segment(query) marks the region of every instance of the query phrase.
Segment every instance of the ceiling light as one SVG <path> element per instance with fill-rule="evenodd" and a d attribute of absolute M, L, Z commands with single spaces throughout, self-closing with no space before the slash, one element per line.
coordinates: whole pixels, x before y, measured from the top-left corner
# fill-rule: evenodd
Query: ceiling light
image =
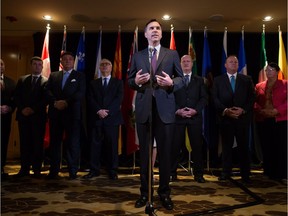
<path fill-rule="evenodd" d="M 266 22 L 273 20 L 273 17 L 271 16 L 268 16 L 264 17 L 263 21 L 267 21 Z"/>
<path fill-rule="evenodd" d="M 170 15 L 166 14 L 162 16 L 162 20 L 168 21 L 166 20 L 171 20 L 172 17 Z"/>
<path fill-rule="evenodd" d="M 45 20 L 52 20 L 52 16 L 48 15 L 44 15 L 42 18 Z"/>

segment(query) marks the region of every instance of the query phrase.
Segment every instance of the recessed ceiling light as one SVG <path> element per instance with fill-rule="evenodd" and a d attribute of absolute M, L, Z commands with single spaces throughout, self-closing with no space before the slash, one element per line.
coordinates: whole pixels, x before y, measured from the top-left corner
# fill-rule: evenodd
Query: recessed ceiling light
<path fill-rule="evenodd" d="M 168 21 L 166 20 L 171 20 L 172 17 L 170 15 L 166 14 L 162 16 L 162 20 Z"/>
<path fill-rule="evenodd" d="M 273 20 L 273 17 L 271 16 L 268 16 L 264 17 L 263 21 L 267 21 L 266 22 Z"/>
<path fill-rule="evenodd" d="M 48 15 L 44 15 L 42 18 L 45 20 L 52 20 L 52 16 Z"/>

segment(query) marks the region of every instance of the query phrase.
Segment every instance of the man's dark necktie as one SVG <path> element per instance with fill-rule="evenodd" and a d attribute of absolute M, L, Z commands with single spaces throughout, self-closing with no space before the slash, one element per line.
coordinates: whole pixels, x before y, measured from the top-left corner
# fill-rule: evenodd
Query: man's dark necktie
<path fill-rule="evenodd" d="M 32 80 L 31 84 L 32 82 L 32 87 L 36 87 L 35 86 L 37 82 L 38 77 L 36 76 L 32 76 Z"/>
<path fill-rule="evenodd" d="M 154 48 L 151 60 L 152 71 L 154 75 L 156 71 L 157 59 L 157 50 L 158 49 Z"/>
<path fill-rule="evenodd" d="M 235 90 L 235 77 L 233 74 L 230 79 L 232 79 L 230 81 L 233 93 Z"/>
<path fill-rule="evenodd" d="M 107 78 L 105 77 L 104 79 L 103 88 L 106 89 L 108 84 L 107 82 Z"/>
<path fill-rule="evenodd" d="M 69 72 L 63 72 L 62 86 L 62 90 L 63 89 L 67 80 L 69 76 Z"/>
<path fill-rule="evenodd" d="M 189 75 L 185 75 L 184 77 L 185 81 L 185 86 L 188 87 L 189 83 Z"/>

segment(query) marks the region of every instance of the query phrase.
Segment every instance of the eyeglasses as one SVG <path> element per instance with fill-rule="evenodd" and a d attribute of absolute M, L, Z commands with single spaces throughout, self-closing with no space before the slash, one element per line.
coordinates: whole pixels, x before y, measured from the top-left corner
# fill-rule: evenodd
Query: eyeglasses
<path fill-rule="evenodd" d="M 100 66 L 104 66 L 108 65 L 108 66 L 112 64 L 108 62 L 103 62 L 105 63 L 100 63 Z"/>
<path fill-rule="evenodd" d="M 276 69 L 275 68 L 267 67 L 266 67 L 265 71 L 267 72 L 271 71 L 272 72 L 276 72 Z"/>

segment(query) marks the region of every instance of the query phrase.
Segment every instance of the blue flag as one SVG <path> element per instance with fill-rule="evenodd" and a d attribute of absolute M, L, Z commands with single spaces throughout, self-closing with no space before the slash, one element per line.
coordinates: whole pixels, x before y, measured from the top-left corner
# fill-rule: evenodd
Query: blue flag
<path fill-rule="evenodd" d="M 212 85 L 212 65 L 211 61 L 209 44 L 208 43 L 207 30 L 205 27 L 204 34 L 204 44 L 203 53 L 202 72 L 202 76 L 204 79 L 209 89 Z M 208 106 L 206 106 L 203 111 L 202 114 L 203 122 L 202 127 L 202 131 L 204 139 L 208 145 L 210 143 L 209 136 L 209 121 L 208 123 L 209 117 Z"/>
<path fill-rule="evenodd" d="M 82 30 L 78 45 L 75 61 L 74 65 L 74 69 L 81 72 L 84 72 L 85 68 L 85 27 L 83 27 Z"/>
<path fill-rule="evenodd" d="M 244 44 L 244 29 L 242 29 L 241 37 L 240 42 L 238 58 L 239 64 L 239 73 L 241 73 L 245 75 L 247 75 L 247 71 L 246 58 Z"/>

